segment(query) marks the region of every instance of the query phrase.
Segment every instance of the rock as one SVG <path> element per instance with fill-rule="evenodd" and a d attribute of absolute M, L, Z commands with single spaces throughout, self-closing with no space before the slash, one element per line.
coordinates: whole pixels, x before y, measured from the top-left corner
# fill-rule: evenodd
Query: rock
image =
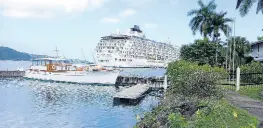
<path fill-rule="evenodd" d="M 191 102 L 186 102 L 188 103 L 185 103 L 181 105 L 180 106 L 180 110 L 181 108 L 180 112 L 182 115 L 186 115 L 190 116 L 194 115 L 197 110 L 197 108 L 196 104 L 195 104 Z"/>

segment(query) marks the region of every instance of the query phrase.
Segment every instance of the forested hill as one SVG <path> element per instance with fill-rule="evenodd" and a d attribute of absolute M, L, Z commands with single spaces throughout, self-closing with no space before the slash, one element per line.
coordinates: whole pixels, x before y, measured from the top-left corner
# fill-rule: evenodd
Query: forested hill
<path fill-rule="evenodd" d="M 0 46 L 0 60 L 31 60 L 32 58 L 41 57 L 47 57 L 44 55 L 38 55 L 30 54 L 22 52 L 20 52 L 8 47 Z"/>

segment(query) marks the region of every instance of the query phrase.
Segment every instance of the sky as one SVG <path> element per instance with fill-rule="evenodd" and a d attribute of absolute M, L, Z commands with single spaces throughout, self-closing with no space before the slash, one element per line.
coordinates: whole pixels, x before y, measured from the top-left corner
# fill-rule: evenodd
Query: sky
<path fill-rule="evenodd" d="M 121 32 L 125 32 L 134 25 L 139 25 L 146 35 L 147 38 L 158 41 L 166 41 L 170 40 L 172 44 L 179 46 L 190 43 L 202 36 L 198 35 L 193 35 L 189 25 L 191 17 L 187 16 L 187 12 L 193 9 L 199 8 L 196 0 L 0 0 L 0 46 L 5 46 L 13 48 L 19 51 L 36 54 L 42 54 L 56 56 L 54 50 L 57 46 L 60 51 L 60 55 L 70 58 L 86 59 L 92 61 L 92 49 L 94 49 L 102 36 L 108 35 L 112 33 L 116 33 L 117 28 Z M 238 10 L 235 10 L 236 0 L 215 0 L 217 6 L 217 12 L 224 11 L 228 12 L 227 17 L 236 18 L 236 36 L 241 36 L 245 37 L 250 41 L 256 41 L 257 36 L 263 35 L 263 14 L 256 14 L 256 4 L 251 10 L 247 16 L 243 17 L 240 16 Z M 210 0 L 202 0 L 207 4 Z"/>

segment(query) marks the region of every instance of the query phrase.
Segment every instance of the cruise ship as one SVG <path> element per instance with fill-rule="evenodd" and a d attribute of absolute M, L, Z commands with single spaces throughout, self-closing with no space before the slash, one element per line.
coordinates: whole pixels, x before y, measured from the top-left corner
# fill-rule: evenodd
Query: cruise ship
<path fill-rule="evenodd" d="M 95 53 L 94 60 L 97 65 L 108 67 L 131 68 L 137 68 L 160 67 L 166 67 L 169 62 L 179 59 L 179 47 L 175 46 L 170 43 L 158 42 L 153 40 L 147 39 L 145 35 L 138 25 L 133 25 L 135 26 L 125 33 L 120 33 L 118 30 L 117 33 L 102 37 L 100 41 L 97 45 L 95 49 Z"/>

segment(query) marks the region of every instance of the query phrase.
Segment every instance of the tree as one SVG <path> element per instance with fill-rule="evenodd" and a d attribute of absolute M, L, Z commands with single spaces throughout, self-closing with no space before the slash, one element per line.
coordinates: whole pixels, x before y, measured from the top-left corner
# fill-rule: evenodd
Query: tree
<path fill-rule="evenodd" d="M 233 19 L 229 18 L 226 18 L 227 12 L 221 12 L 219 13 L 215 13 L 211 15 L 211 26 L 209 28 L 209 33 L 212 34 L 213 38 L 214 42 L 215 41 L 220 37 L 220 33 L 218 32 L 222 31 L 226 37 L 228 37 L 230 32 L 231 32 L 231 28 L 228 23 L 233 22 Z"/>
<path fill-rule="evenodd" d="M 194 16 L 191 20 L 189 24 L 194 35 L 195 35 L 197 31 L 200 31 L 200 34 L 204 36 L 206 38 L 208 34 L 209 30 L 208 29 L 210 25 L 211 15 L 212 14 L 214 13 L 217 6 L 214 1 L 215 0 L 211 1 L 206 5 L 201 1 L 203 0 L 199 0 L 198 3 L 198 5 L 201 7 L 198 9 L 194 9 L 188 12 L 188 16 Z"/>
<path fill-rule="evenodd" d="M 249 58 L 248 54 L 249 54 L 251 50 L 251 46 L 249 41 L 244 37 L 241 37 L 237 36 L 239 37 L 233 37 L 229 39 L 227 39 L 227 44 L 225 44 L 228 49 L 231 49 L 231 56 L 232 58 L 234 54 L 235 67 L 234 65 L 235 68 L 242 65 L 246 64 L 252 61 L 250 56 Z M 231 60 L 228 57 L 228 62 L 231 64 L 233 64 L 233 60 L 229 61 Z M 230 55 L 230 50 L 227 51 L 228 55 Z M 234 38 L 235 38 L 235 49 L 234 46 Z M 227 45 L 228 43 L 228 47 Z"/>
<path fill-rule="evenodd" d="M 210 24 L 211 24 L 209 28 L 209 33 L 211 37 L 212 34 L 213 40 L 218 46 L 219 41 L 218 38 L 220 37 L 220 33 L 218 32 L 222 31 L 226 37 L 228 37 L 230 32 L 231 32 L 231 27 L 227 24 L 234 21 L 232 20 L 234 19 L 228 18 L 225 17 L 227 13 L 228 12 L 221 12 L 219 13 L 215 13 L 211 15 L 211 19 Z M 217 48 L 216 55 L 216 64 L 218 61 L 218 50 Z"/>
<path fill-rule="evenodd" d="M 263 36 L 259 36 L 258 38 L 257 36 L 258 41 L 263 41 Z"/>
<path fill-rule="evenodd" d="M 210 42 L 206 37 L 204 40 L 195 40 L 195 42 L 193 44 L 183 45 L 180 50 L 180 58 L 184 60 L 193 61 L 191 62 L 196 62 L 200 65 L 208 64 L 213 66 L 214 65 L 216 64 L 215 55 L 217 47 L 215 43 Z M 222 65 L 224 61 L 225 56 L 222 56 L 222 51 L 220 50 L 218 54 L 218 61 L 220 65 Z M 222 45 L 219 45 L 219 49 L 223 49 Z"/>
<path fill-rule="evenodd" d="M 263 15 L 263 0 L 237 0 L 236 10 L 237 9 L 239 9 L 240 14 L 242 15 L 240 16 L 245 16 L 249 11 L 253 4 L 257 2 L 257 7 L 256 12 L 257 14 L 261 11 Z"/>

